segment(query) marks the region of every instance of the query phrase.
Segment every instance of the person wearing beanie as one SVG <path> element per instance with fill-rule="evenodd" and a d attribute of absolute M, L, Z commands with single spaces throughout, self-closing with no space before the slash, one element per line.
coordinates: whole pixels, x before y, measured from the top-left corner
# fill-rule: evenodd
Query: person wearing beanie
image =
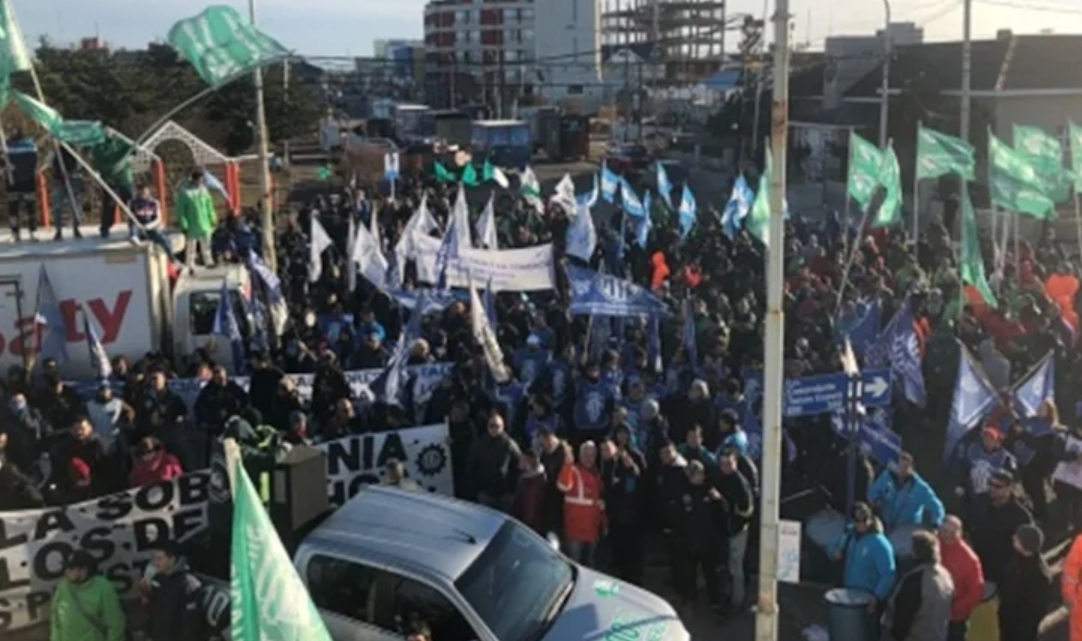
<path fill-rule="evenodd" d="M 1032 523 L 1031 515 L 1014 492 L 1014 475 L 1007 470 L 996 470 L 988 480 L 988 494 L 978 499 L 971 508 L 973 515 L 967 519 L 971 530 L 970 539 L 973 549 L 980 559 L 986 580 L 1002 585 L 1012 554 L 1012 538 L 1020 526 Z"/>
<path fill-rule="evenodd" d="M 941 641 L 947 637 L 954 587 L 950 574 L 940 563 L 940 553 L 938 539 L 929 532 L 918 529 L 911 536 L 914 560 L 917 565 L 903 576 L 891 601 L 891 638 L 895 641 Z"/>
<path fill-rule="evenodd" d="M 831 548 L 832 557 L 838 561 L 844 560 L 843 587 L 860 590 L 871 594 L 873 598 L 869 605 L 869 614 L 875 616 L 886 601 L 894 585 L 896 573 L 894 550 L 883 531 L 881 522 L 876 518 L 870 506 L 863 502 L 856 502 L 850 514 L 851 522 L 846 528 L 841 537 Z"/>
<path fill-rule="evenodd" d="M 963 523 L 956 515 L 946 515 L 939 532 L 941 562 L 950 574 L 955 587 L 948 630 L 947 641 L 965 641 L 968 630 L 970 617 L 984 597 L 985 581 L 980 560 L 963 537 Z"/>
<path fill-rule="evenodd" d="M 1003 581 L 997 584 L 1000 603 L 998 614 L 1000 637 L 1006 641 L 1036 641 L 1041 622 L 1048 612 L 1052 595 L 1052 574 L 1041 554 L 1045 535 L 1036 525 L 1025 524 L 1017 528 L 1012 538 L 1013 556 Z"/>

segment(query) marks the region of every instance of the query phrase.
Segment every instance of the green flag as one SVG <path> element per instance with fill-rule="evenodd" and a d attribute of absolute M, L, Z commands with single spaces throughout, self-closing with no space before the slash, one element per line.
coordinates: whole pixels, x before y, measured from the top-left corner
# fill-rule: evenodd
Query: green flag
<path fill-rule="evenodd" d="M 169 31 L 168 42 L 182 57 L 192 64 L 199 76 L 211 86 L 219 86 L 242 74 L 248 73 L 260 67 L 284 60 L 289 56 L 289 52 L 283 45 L 260 31 L 235 9 L 229 6 L 215 5 L 207 8 L 196 16 L 179 21 Z"/>
<path fill-rule="evenodd" d="M 491 164 L 490 160 L 486 160 L 483 166 L 482 173 L 482 180 L 486 182 L 492 181 L 497 183 L 500 187 L 505 189 L 509 187 L 509 182 L 504 172 L 497 167 Z"/>
<path fill-rule="evenodd" d="M 24 113 L 44 129 L 54 138 L 59 141 L 78 146 L 101 144 L 105 139 L 105 130 L 100 122 L 75 120 L 66 120 L 56 111 L 47 105 L 19 91 L 13 91 L 12 96 Z"/>
<path fill-rule="evenodd" d="M 1072 161 L 1072 173 L 1074 177 L 1076 192 L 1082 192 L 1082 127 L 1077 126 L 1073 122 L 1069 124 L 1070 149 Z"/>
<path fill-rule="evenodd" d="M 760 177 L 758 189 L 750 211 L 744 223 L 750 234 L 762 242 L 765 246 L 769 247 L 770 221 L 771 208 L 770 203 L 770 194 L 772 178 L 772 159 L 770 149 L 765 149 L 765 165 L 763 173 Z"/>
<path fill-rule="evenodd" d="M 441 183 L 455 182 L 456 178 L 440 161 L 434 161 L 434 171 L 436 180 Z"/>
<path fill-rule="evenodd" d="M 879 185 L 879 174 L 883 161 L 883 153 L 872 143 L 854 133 L 850 135 L 849 148 L 849 162 L 847 186 L 847 195 L 860 204 L 861 209 L 867 209 Z"/>
<path fill-rule="evenodd" d="M 230 594 L 231 600 L 231 624 L 230 637 L 232 641 L 331 641 L 330 635 L 281 542 L 262 504 L 254 486 L 238 456 L 234 465 L 234 501 L 232 525 Z"/>
<path fill-rule="evenodd" d="M 996 299 L 987 281 L 979 244 L 976 217 L 967 188 L 963 184 L 962 193 L 962 229 L 960 271 L 963 282 L 972 286 L 980 293 L 985 302 L 993 308 L 997 306 Z"/>
<path fill-rule="evenodd" d="M 899 163 L 891 140 L 883 153 L 883 162 L 879 169 L 878 181 L 885 189 L 883 200 L 875 216 L 871 222 L 871 227 L 875 228 L 898 224 L 902 223 L 902 210 L 903 198 L 900 169 Z"/>
<path fill-rule="evenodd" d="M 7 103 L 7 96 L 10 86 L 10 74 L 21 71 L 28 71 L 32 69 L 32 61 L 26 46 L 10 0 L 0 0 L 0 46 L 0 108 Z"/>
<path fill-rule="evenodd" d="M 1063 167 L 1063 149 L 1059 140 L 1047 134 L 1038 127 L 1015 125 L 1013 129 L 1014 144 L 1015 150 L 1028 160 L 1042 178 L 1045 192 L 1052 200 L 1058 203 L 1066 202 L 1069 192 L 1069 179 Z"/>
<path fill-rule="evenodd" d="M 475 187 L 479 185 L 478 176 L 475 168 L 472 162 L 468 162 L 463 170 L 461 174 L 461 182 L 467 186 Z"/>
<path fill-rule="evenodd" d="M 332 172 L 330 168 L 326 165 L 321 165 L 317 170 L 317 177 L 322 181 L 326 182 L 331 178 Z"/>
<path fill-rule="evenodd" d="M 917 180 L 935 178 L 948 174 L 957 174 L 965 180 L 975 180 L 975 159 L 973 147 L 962 139 L 950 136 L 922 126 L 918 131 L 917 166 Z"/>
<path fill-rule="evenodd" d="M 1027 158 L 989 132 L 989 143 L 988 147 L 990 196 L 993 203 L 1003 208 L 1041 218 L 1051 219 L 1055 216 L 1054 203 L 1046 194 L 1039 175 Z"/>

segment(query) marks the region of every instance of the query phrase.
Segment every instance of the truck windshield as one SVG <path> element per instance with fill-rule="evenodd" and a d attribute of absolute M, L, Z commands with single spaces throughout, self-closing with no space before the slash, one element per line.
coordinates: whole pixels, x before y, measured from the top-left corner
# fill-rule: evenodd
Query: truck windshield
<path fill-rule="evenodd" d="M 459 591 L 496 637 L 502 641 L 524 641 L 538 637 L 539 627 L 547 627 L 546 614 L 554 619 L 553 605 L 568 594 L 575 577 L 574 569 L 562 556 L 534 534 L 514 521 L 508 521 L 501 528 L 486 549 L 455 583 Z"/>

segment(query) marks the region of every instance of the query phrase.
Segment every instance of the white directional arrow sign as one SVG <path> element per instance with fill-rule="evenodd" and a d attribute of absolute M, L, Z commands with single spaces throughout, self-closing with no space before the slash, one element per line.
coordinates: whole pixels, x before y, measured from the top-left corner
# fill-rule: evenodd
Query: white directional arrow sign
<path fill-rule="evenodd" d="M 882 397 L 888 393 L 890 389 L 890 378 L 873 373 L 874 375 L 870 377 L 866 375 L 864 377 L 863 389 L 865 402 L 869 397 L 876 398 Z"/>

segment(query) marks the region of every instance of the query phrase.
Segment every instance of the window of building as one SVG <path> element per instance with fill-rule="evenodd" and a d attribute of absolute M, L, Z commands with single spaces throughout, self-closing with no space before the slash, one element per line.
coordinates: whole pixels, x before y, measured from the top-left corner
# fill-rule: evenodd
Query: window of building
<path fill-rule="evenodd" d="M 468 10 L 458 10 L 456 17 L 456 22 L 460 24 L 469 24 L 472 20 L 472 11 Z"/>
<path fill-rule="evenodd" d="M 580 95 L 584 93 L 584 89 L 583 85 L 579 84 L 573 84 L 567 86 L 567 93 L 570 95 Z"/>
<path fill-rule="evenodd" d="M 519 19 L 518 10 L 511 8 L 505 8 L 503 13 L 505 22 L 510 22 L 515 21 Z"/>
<path fill-rule="evenodd" d="M 530 8 L 520 9 L 520 21 L 533 21 L 534 17 L 534 10 Z"/>

